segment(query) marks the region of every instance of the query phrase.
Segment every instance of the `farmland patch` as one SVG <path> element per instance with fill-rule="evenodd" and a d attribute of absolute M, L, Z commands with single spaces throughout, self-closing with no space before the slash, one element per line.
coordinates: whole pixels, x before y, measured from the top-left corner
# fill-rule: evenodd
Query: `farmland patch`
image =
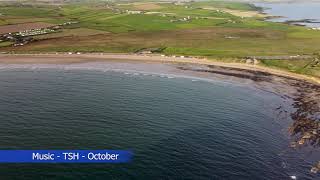
<path fill-rule="evenodd" d="M 0 34 L 14 33 L 15 32 L 24 31 L 34 29 L 38 29 L 47 28 L 55 25 L 53 24 L 46 23 L 40 22 L 36 22 L 38 23 L 28 23 L 20 24 L 10 25 L 0 26 Z"/>

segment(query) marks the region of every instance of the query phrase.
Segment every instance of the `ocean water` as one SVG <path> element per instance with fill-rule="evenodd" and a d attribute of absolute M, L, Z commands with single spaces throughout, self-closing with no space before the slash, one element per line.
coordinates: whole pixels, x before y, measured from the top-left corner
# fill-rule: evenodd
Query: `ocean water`
<path fill-rule="evenodd" d="M 2 68 L 0 74 L 0 149 L 117 149 L 132 150 L 134 154 L 133 162 L 126 164 L 0 164 L 0 179 L 247 179 L 289 179 L 292 174 L 302 179 L 315 179 L 319 176 L 308 173 L 312 163 L 304 159 L 299 152 L 288 148 L 289 140 L 287 128 L 291 118 L 280 118 L 275 109 L 284 101 L 275 94 L 259 90 L 249 85 L 240 85 L 236 82 L 232 83 L 216 80 L 209 80 L 186 77 L 145 73 L 78 69 L 54 68 L 50 69 L 18 68 Z"/>
<path fill-rule="evenodd" d="M 256 6 L 265 8 L 264 12 L 271 15 L 276 16 L 282 16 L 284 17 L 270 19 L 270 21 L 276 22 L 280 22 L 291 21 L 309 19 L 313 21 L 313 24 L 312 22 L 308 23 L 299 23 L 297 24 L 305 25 L 309 27 L 320 27 L 320 3 L 312 2 L 301 2 L 299 3 L 254 3 L 255 5 Z"/>

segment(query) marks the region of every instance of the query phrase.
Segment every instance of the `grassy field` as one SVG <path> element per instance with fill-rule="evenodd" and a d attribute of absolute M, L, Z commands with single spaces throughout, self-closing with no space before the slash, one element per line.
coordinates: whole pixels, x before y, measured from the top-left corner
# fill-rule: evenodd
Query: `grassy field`
<path fill-rule="evenodd" d="M 56 39 L 66 37 L 81 37 L 85 36 L 100 35 L 104 35 L 108 33 L 109 32 L 104 31 L 94 30 L 95 29 L 80 28 L 77 28 L 73 29 L 64 29 L 61 31 L 54 33 L 47 34 L 41 35 L 39 35 L 33 38 L 36 40 L 45 40 Z"/>
<path fill-rule="evenodd" d="M 269 67 L 285 70 L 289 70 L 288 71 L 300 74 L 305 74 L 317 77 L 320 77 L 320 65 L 316 66 L 317 67 L 312 67 L 313 61 L 311 60 L 266 60 L 268 61 L 264 60 L 266 61 L 262 61 L 262 65 Z"/>
<path fill-rule="evenodd" d="M 230 59 L 242 59 L 247 56 L 302 55 L 302 54 L 311 55 L 320 51 L 320 32 L 301 27 L 262 21 L 257 12 L 258 8 L 246 3 L 211 1 L 194 2 L 181 4 L 167 3 L 158 3 L 147 1 L 110 3 L 105 2 L 77 3 L 58 5 L 0 5 L 0 25 L 17 24 L 29 22 L 43 22 L 57 24 L 71 21 L 79 23 L 66 26 L 61 32 L 46 35 L 34 36 L 35 41 L 24 46 L 16 47 L 1 45 L 0 51 L 8 51 L 18 53 L 61 52 L 134 52 L 143 48 L 163 48 L 162 53 L 169 55 L 179 55 L 202 56 L 223 61 L 230 61 Z M 319 76 L 319 68 L 304 66 L 314 59 L 299 61 L 262 61 L 263 65 L 284 69 L 298 73 L 304 73 Z"/>
<path fill-rule="evenodd" d="M 4 47 L 9 46 L 13 44 L 12 42 L 0 42 L 0 47 Z"/>

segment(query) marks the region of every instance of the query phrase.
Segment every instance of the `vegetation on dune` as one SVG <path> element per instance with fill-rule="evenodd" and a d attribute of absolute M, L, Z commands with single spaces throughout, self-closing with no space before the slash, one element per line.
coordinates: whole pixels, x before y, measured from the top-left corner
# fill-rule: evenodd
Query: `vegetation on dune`
<path fill-rule="evenodd" d="M 313 66 L 314 62 L 314 59 L 309 59 L 307 60 L 263 60 L 262 63 L 264 66 L 281 69 L 284 70 L 288 70 L 288 71 L 300 74 L 304 74 L 320 77 L 320 66 Z"/>

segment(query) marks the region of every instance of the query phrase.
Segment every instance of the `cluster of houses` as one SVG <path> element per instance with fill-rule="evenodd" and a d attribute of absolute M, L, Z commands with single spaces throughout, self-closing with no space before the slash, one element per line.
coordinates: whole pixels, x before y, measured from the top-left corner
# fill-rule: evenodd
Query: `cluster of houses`
<path fill-rule="evenodd" d="M 56 29 L 45 28 L 43 29 L 37 29 L 27 30 L 16 33 L 14 34 L 22 37 L 33 36 L 45 34 L 56 32 Z"/>
<path fill-rule="evenodd" d="M 155 12 L 150 11 L 134 10 L 126 10 L 119 13 L 136 14 L 158 14 L 163 17 L 171 17 L 175 18 L 174 13 Z M 171 19 L 170 22 L 186 22 L 191 21 L 191 17 L 189 16 L 185 17 L 183 17 L 179 19 Z M 187 1 L 179 1 L 173 2 L 173 4 L 178 6 L 185 5 L 186 2 L 193 2 L 191 1 L 185 0 Z M 192 17 L 195 19 L 208 19 L 208 17 Z M 218 13 L 226 13 L 223 11 L 218 9 L 214 10 Z M 229 23 L 233 23 L 234 24 L 238 22 L 232 20 L 228 20 Z M 185 8 L 192 8 L 189 6 L 185 6 Z M 207 9 L 205 8 L 198 8 L 201 9 Z M 245 17 L 241 17 L 242 19 Z"/>
<path fill-rule="evenodd" d="M 33 41 L 32 35 L 33 36 L 34 36 L 46 34 L 53 33 L 57 32 L 62 29 L 63 26 L 74 24 L 79 22 L 66 22 L 64 23 L 50 27 L 44 28 L 31 29 L 22 31 L 9 33 L 1 35 L 0 36 L 0 42 L 7 41 L 9 41 L 14 42 L 13 46 L 22 46 L 32 41 Z"/>
<path fill-rule="evenodd" d="M 123 12 L 120 13 L 135 14 L 144 14 L 149 15 L 154 14 L 158 14 L 163 17 L 171 17 L 175 18 L 174 13 L 170 13 L 158 12 L 149 11 L 131 10 L 126 10 Z M 179 19 L 171 19 L 170 22 L 187 22 L 192 20 L 191 16 L 187 16 Z M 192 17 L 195 19 L 208 19 L 208 17 Z M 216 9 L 218 10 L 214 10 L 218 13 L 224 13 L 224 11 L 220 10 Z M 233 23 L 234 24 L 238 22 L 232 20 L 228 20 L 229 23 Z M 182 5 L 179 3 L 173 3 L 176 5 Z M 185 8 L 190 8 L 189 6 L 185 6 Z M 198 9 L 202 9 L 204 8 L 200 8 Z M 242 19 L 244 18 L 242 17 L 241 17 Z"/>
<path fill-rule="evenodd" d="M 3 42 L 8 41 L 14 42 L 14 44 L 12 45 L 17 46 L 21 46 L 26 44 L 32 40 L 32 38 L 31 37 L 27 37 L 17 36 L 15 34 L 9 33 L 7 34 L 3 34 L 5 35 L 0 36 L 0 40 Z"/>
<path fill-rule="evenodd" d="M 191 20 L 191 18 L 192 17 L 188 16 L 183 18 L 170 20 L 170 22 L 186 22 Z"/>
<path fill-rule="evenodd" d="M 129 14 L 144 14 L 144 11 L 130 10 L 126 10 L 126 13 Z"/>
<path fill-rule="evenodd" d="M 125 12 L 128 14 L 149 14 L 147 15 L 152 14 L 158 14 L 163 17 L 171 16 L 175 15 L 173 13 L 169 13 L 155 12 L 149 12 L 134 10 L 126 10 Z M 184 17 L 179 19 L 173 19 L 169 21 L 171 22 L 186 22 L 191 20 L 191 17 L 190 16 L 186 16 L 188 17 Z"/>
<path fill-rule="evenodd" d="M 195 2 L 192 0 L 180 0 L 173 2 L 174 5 L 181 6 L 187 4 L 185 3 Z"/>
<path fill-rule="evenodd" d="M 236 21 L 229 19 L 228 22 L 231 23 L 235 24 L 236 22 Z"/>
<path fill-rule="evenodd" d="M 187 56 L 181 55 L 182 56 L 171 55 L 173 56 L 162 54 L 162 51 L 165 49 L 163 48 L 145 48 L 141 49 L 135 52 L 135 54 L 140 55 L 146 56 L 154 54 L 152 55 L 160 55 L 161 57 L 172 58 L 181 58 L 179 59 L 191 58 L 191 56 Z"/>
<path fill-rule="evenodd" d="M 71 22 L 67 22 L 57 25 L 58 26 L 63 26 L 75 24 L 80 23 L 76 21 L 69 21 Z"/>
<path fill-rule="evenodd" d="M 9 41 L 14 42 L 13 46 L 22 46 L 32 41 L 33 40 L 32 36 L 40 35 L 45 34 L 52 33 L 56 31 L 56 29 L 44 28 L 42 29 L 34 29 L 22 31 L 14 33 L 8 33 L 0 36 L 0 39 L 3 41 Z"/>

